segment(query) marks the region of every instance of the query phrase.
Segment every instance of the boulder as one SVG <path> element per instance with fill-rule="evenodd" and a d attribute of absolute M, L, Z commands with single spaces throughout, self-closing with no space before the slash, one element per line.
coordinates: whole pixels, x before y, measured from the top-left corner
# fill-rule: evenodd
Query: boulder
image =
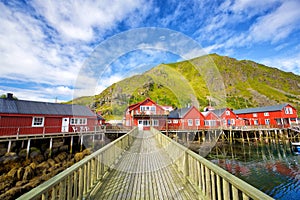
<path fill-rule="evenodd" d="M 22 180 L 23 179 L 24 171 L 24 167 L 20 167 L 17 172 L 17 178 L 18 180 Z"/>
<path fill-rule="evenodd" d="M 47 160 L 47 162 L 51 165 L 49 166 L 53 166 L 51 167 L 55 166 L 55 161 L 54 160 L 50 158 L 50 159 Z"/>
<path fill-rule="evenodd" d="M 19 168 L 15 167 L 13 168 L 7 173 L 7 177 L 14 180 L 17 180 L 17 175 L 18 169 Z"/>
<path fill-rule="evenodd" d="M 24 185 L 28 183 L 28 180 L 21 180 L 23 181 L 19 181 L 14 185 L 17 187 Z"/>
<path fill-rule="evenodd" d="M 35 170 L 37 166 L 38 165 L 34 162 L 33 162 L 29 165 L 33 171 L 34 170 Z"/>
<path fill-rule="evenodd" d="M 14 187 L 8 190 L 4 193 L 0 195 L 0 199 L 3 200 L 8 200 L 15 199 L 22 194 L 22 187 Z"/>
<path fill-rule="evenodd" d="M 41 163 L 36 166 L 36 170 L 38 174 L 39 173 L 43 172 L 43 171 L 48 169 L 50 166 L 50 164 L 46 161 L 45 161 Z"/>
<path fill-rule="evenodd" d="M 74 157 L 75 161 L 77 162 L 83 159 L 85 155 L 84 154 L 83 152 L 78 152 L 80 153 L 76 153 Z"/>
<path fill-rule="evenodd" d="M 41 154 L 37 155 L 35 158 L 34 156 L 34 161 L 37 161 L 35 162 L 40 163 L 44 161 L 45 159 L 43 155 Z"/>
<path fill-rule="evenodd" d="M 29 180 L 33 178 L 34 177 L 34 173 L 33 169 L 29 166 L 26 166 L 24 172 L 23 179 L 21 180 Z"/>
<path fill-rule="evenodd" d="M 67 156 L 67 153 L 65 152 L 63 152 L 59 154 L 53 159 L 57 162 L 56 163 L 64 162 L 62 161 L 66 160 Z"/>
<path fill-rule="evenodd" d="M 60 152 L 68 152 L 69 148 L 69 146 L 67 145 L 62 145 L 64 146 L 60 146 L 59 149 Z"/>

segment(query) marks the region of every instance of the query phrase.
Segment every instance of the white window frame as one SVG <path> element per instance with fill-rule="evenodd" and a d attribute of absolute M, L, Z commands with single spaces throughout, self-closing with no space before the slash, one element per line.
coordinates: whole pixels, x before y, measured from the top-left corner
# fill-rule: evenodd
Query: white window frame
<path fill-rule="evenodd" d="M 200 119 L 195 119 L 195 124 L 196 126 L 200 126 Z"/>
<path fill-rule="evenodd" d="M 172 120 L 168 120 L 168 124 L 171 124 L 172 122 Z"/>
<path fill-rule="evenodd" d="M 257 117 L 257 113 L 253 113 L 253 117 Z"/>
<path fill-rule="evenodd" d="M 284 110 L 285 110 L 285 114 L 293 114 L 293 109 L 289 107 L 285 107 Z"/>
<path fill-rule="evenodd" d="M 230 111 L 228 110 L 226 110 L 226 115 L 229 116 L 230 115 Z"/>
<path fill-rule="evenodd" d="M 270 119 L 265 119 L 265 123 L 266 125 L 270 125 Z"/>
<path fill-rule="evenodd" d="M 234 125 L 235 125 L 235 119 L 231 119 L 231 124 Z"/>
<path fill-rule="evenodd" d="M 178 120 L 173 120 L 174 125 L 175 124 L 178 124 Z"/>
<path fill-rule="evenodd" d="M 254 120 L 254 125 L 259 125 L 259 123 L 257 119 Z"/>
<path fill-rule="evenodd" d="M 193 119 L 188 119 L 188 126 L 193 126 Z"/>
<path fill-rule="evenodd" d="M 159 126 L 159 124 L 158 120 L 152 120 L 152 126 Z"/>
<path fill-rule="evenodd" d="M 269 112 L 264 112 L 264 116 L 269 116 Z"/>
<path fill-rule="evenodd" d="M 45 118 L 43 117 L 38 117 L 36 116 L 32 118 L 32 127 L 43 127 L 44 125 Z M 38 120 L 41 119 L 41 122 L 35 121 Z"/>
<path fill-rule="evenodd" d="M 87 118 L 71 118 L 70 121 L 70 125 L 87 125 Z"/>

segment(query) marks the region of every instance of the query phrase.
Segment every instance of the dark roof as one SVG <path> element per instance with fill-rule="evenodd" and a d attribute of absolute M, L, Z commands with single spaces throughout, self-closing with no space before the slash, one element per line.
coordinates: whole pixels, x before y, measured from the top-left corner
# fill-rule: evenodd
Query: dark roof
<path fill-rule="evenodd" d="M 170 112 L 168 118 L 173 119 L 177 119 L 181 118 L 187 114 L 187 112 L 193 107 L 185 107 L 187 108 L 177 109 Z"/>
<path fill-rule="evenodd" d="M 284 107 L 288 105 L 289 104 L 281 104 L 277 105 L 263 107 L 260 107 L 244 109 L 234 110 L 233 112 L 236 114 L 240 114 L 253 113 L 266 112 L 279 111 L 283 109 Z"/>
<path fill-rule="evenodd" d="M 34 101 L 18 100 L 0 98 L 0 113 L 17 114 L 32 114 L 53 115 L 60 115 L 81 116 L 95 116 L 95 115 L 88 107 L 79 105 L 69 104 L 61 104 L 57 103 L 41 102 Z"/>
<path fill-rule="evenodd" d="M 228 109 L 225 108 L 221 108 L 223 109 L 211 110 L 211 112 L 212 112 L 218 116 L 219 117 Z"/>
<path fill-rule="evenodd" d="M 97 120 L 105 120 L 102 115 L 97 114 Z"/>

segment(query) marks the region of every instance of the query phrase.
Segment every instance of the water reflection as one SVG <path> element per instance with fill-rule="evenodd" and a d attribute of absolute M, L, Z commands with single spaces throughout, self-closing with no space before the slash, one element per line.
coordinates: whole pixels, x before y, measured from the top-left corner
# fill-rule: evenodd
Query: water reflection
<path fill-rule="evenodd" d="M 276 199 L 300 199 L 300 156 L 293 153 L 289 142 L 283 143 L 271 143 L 265 144 L 261 143 L 241 144 L 218 144 L 206 158 L 240 178 Z"/>

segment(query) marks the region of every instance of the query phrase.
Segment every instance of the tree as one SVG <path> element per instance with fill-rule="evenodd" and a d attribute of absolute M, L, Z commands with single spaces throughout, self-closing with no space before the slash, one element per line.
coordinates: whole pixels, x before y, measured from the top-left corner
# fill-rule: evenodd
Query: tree
<path fill-rule="evenodd" d="M 7 98 L 7 94 L 2 94 L 0 97 L 1 98 L 6 99 Z M 18 98 L 14 96 L 13 95 L 13 99 L 18 100 Z"/>

